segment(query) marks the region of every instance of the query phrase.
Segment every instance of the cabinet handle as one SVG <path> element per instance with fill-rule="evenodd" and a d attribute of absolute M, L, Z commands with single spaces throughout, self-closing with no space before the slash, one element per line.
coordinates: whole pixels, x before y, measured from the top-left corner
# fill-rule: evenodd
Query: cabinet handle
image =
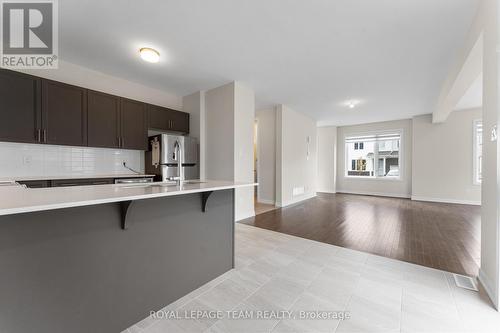
<path fill-rule="evenodd" d="M 124 138 L 122 136 L 121 141 L 121 147 L 123 148 L 125 144 L 124 142 L 125 142 Z"/>
<path fill-rule="evenodd" d="M 41 129 L 36 129 L 35 132 L 35 139 L 37 142 L 41 142 Z"/>
<path fill-rule="evenodd" d="M 119 137 L 117 137 L 118 145 L 119 148 L 121 145 L 121 138 Z"/>
<path fill-rule="evenodd" d="M 46 143 L 47 141 L 47 131 L 45 128 L 43 131 L 43 142 Z"/>

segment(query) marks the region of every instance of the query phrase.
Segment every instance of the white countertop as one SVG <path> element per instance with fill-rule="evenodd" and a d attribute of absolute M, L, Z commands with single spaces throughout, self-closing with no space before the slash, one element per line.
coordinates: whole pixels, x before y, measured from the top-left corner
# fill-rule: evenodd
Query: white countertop
<path fill-rule="evenodd" d="M 149 177 L 153 177 L 156 175 L 142 174 L 109 174 L 93 175 L 89 174 L 87 175 L 69 175 L 63 176 L 65 175 L 51 176 L 34 176 L 4 177 L 0 177 L 0 182 L 9 181 L 24 181 L 45 180 L 59 180 L 82 179 L 89 179 L 112 178 L 138 178 Z"/>
<path fill-rule="evenodd" d="M 207 180 L 199 183 L 183 184 L 182 187 L 160 182 L 147 185 L 141 184 L 121 184 L 50 188 L 30 189 L 23 187 L 0 187 L 0 215 L 7 215 L 74 207 L 117 202 L 179 195 L 236 188 L 256 186 L 258 184 L 250 183 L 244 183 L 225 181 L 215 181 Z"/>

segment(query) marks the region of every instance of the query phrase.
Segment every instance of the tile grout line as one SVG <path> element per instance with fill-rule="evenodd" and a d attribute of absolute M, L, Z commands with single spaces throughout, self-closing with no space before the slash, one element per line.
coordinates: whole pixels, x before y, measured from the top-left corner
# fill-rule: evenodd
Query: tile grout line
<path fill-rule="evenodd" d="M 228 311 L 231 311 L 238 307 L 241 304 L 261 289 L 265 283 L 263 285 L 259 286 L 256 290 L 246 297 L 240 302 Z M 202 332 L 206 332 L 209 330 L 222 320 L 218 320 L 216 321 L 206 329 Z M 270 278 L 266 283 L 270 281 L 276 274 L 272 274 Z M 276 246 L 272 251 L 273 251 L 279 246 Z M 260 257 L 256 259 L 258 260 L 263 258 L 261 257 Z M 250 265 L 246 265 L 244 268 L 248 267 Z M 232 270 L 236 271 L 236 267 Z"/>

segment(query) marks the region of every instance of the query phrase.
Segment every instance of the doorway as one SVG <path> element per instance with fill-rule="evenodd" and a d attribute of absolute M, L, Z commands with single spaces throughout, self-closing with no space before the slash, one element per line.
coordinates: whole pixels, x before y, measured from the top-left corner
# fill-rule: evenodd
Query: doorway
<path fill-rule="evenodd" d="M 273 167 L 269 165 L 270 154 L 262 154 L 268 151 L 271 145 L 274 147 L 274 141 L 269 143 L 269 128 L 274 127 L 274 123 L 269 123 L 265 117 L 262 117 L 262 121 L 257 117 L 254 122 L 254 161 L 254 182 L 259 183 L 259 186 L 255 187 L 254 197 L 255 207 L 255 214 L 258 215 L 275 209 L 274 201 L 265 198 L 263 193 L 270 187 L 274 187 L 274 179 L 269 179 L 269 171 L 275 172 L 273 170 L 260 170 L 266 167 L 269 169 Z M 256 115 L 260 115 L 258 111 Z M 273 148 L 272 154 L 274 154 L 274 150 Z"/>

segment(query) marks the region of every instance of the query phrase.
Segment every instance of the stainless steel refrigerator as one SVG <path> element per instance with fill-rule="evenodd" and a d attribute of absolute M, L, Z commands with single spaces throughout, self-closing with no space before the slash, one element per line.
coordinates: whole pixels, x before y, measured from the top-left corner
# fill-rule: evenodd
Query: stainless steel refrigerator
<path fill-rule="evenodd" d="M 155 174 L 155 181 L 171 181 L 176 180 L 179 174 L 184 174 L 183 180 L 188 180 L 199 179 L 199 170 L 198 143 L 196 138 L 185 136 L 162 134 L 149 137 L 149 150 L 146 154 L 146 172 L 149 174 Z M 181 161 L 182 173 L 178 173 L 179 162 Z"/>

